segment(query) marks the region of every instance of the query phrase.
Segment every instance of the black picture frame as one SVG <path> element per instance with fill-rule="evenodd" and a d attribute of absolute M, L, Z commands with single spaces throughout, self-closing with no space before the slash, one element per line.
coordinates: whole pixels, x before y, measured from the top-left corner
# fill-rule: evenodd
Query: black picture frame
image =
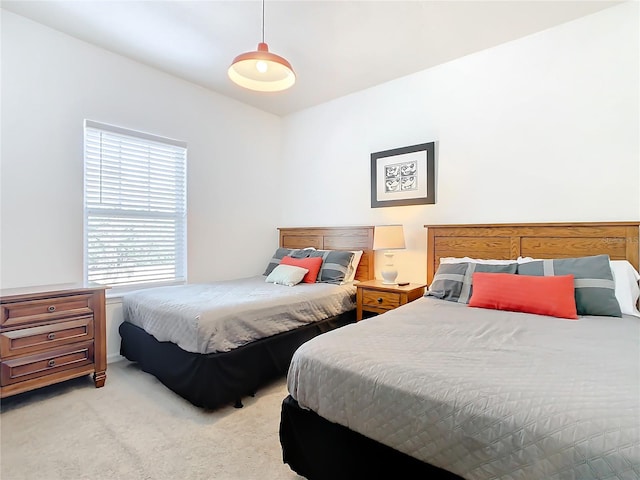
<path fill-rule="evenodd" d="M 421 144 L 372 153 L 371 158 L 371 208 L 427 204 L 435 204 L 435 142 Z"/>

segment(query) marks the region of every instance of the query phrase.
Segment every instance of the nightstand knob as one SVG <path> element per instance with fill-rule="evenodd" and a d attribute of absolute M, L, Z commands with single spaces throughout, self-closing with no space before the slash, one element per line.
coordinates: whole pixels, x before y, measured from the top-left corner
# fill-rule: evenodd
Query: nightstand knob
<path fill-rule="evenodd" d="M 53 360 L 49 360 L 48 365 L 50 367 L 54 367 L 55 365 L 55 360 L 51 359 Z"/>
<path fill-rule="evenodd" d="M 377 297 L 377 301 L 380 305 L 383 301 L 383 298 L 379 297 L 378 299 Z"/>
<path fill-rule="evenodd" d="M 55 338 L 55 333 L 52 332 L 47 335 L 47 339 L 50 340 L 54 340 Z"/>
<path fill-rule="evenodd" d="M 53 306 L 49 306 L 47 310 L 50 312 L 54 312 L 56 309 L 56 307 L 52 305 Z"/>

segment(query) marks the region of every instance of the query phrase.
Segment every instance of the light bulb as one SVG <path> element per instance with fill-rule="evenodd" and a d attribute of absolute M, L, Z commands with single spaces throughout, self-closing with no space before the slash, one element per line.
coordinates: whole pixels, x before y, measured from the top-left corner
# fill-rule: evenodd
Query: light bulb
<path fill-rule="evenodd" d="M 264 73 L 268 70 L 268 66 L 267 63 L 261 60 L 256 63 L 256 68 L 260 73 Z"/>

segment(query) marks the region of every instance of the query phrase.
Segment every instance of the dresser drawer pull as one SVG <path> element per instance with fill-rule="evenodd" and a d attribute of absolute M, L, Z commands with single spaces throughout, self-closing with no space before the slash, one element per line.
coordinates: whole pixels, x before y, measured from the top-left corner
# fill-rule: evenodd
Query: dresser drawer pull
<path fill-rule="evenodd" d="M 56 335 L 54 335 L 56 334 L 52 332 L 48 334 L 47 337 L 48 340 L 54 340 Z"/>
<path fill-rule="evenodd" d="M 379 297 L 378 296 L 377 301 L 378 303 L 382 303 L 383 302 L 383 298 Z"/>
<path fill-rule="evenodd" d="M 50 367 L 54 367 L 55 365 L 55 360 L 51 359 L 50 361 L 49 359 L 48 366 Z"/>
<path fill-rule="evenodd" d="M 48 309 L 49 312 L 53 312 L 57 309 L 56 308 L 53 304 L 52 306 L 49 306 Z"/>

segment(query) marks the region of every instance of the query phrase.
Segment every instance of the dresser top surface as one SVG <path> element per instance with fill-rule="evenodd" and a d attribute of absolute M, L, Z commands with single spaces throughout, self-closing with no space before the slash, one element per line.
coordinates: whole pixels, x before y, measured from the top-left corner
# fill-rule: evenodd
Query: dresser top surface
<path fill-rule="evenodd" d="M 6 302 L 19 300 L 24 297 L 28 297 L 36 295 L 67 295 L 81 293 L 91 293 L 102 290 L 105 290 L 111 287 L 97 284 L 77 282 L 79 283 L 72 283 L 45 285 L 29 286 L 4 289 L 0 289 L 0 301 Z"/>

